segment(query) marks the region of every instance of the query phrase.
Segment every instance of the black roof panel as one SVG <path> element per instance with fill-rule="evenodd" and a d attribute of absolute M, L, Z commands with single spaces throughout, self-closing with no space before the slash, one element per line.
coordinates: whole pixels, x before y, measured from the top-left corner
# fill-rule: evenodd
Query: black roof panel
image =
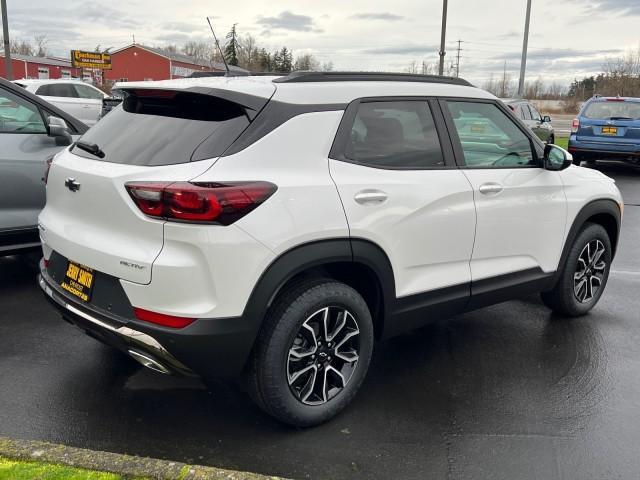
<path fill-rule="evenodd" d="M 275 83 L 292 83 L 315 82 L 367 81 L 419 82 L 430 83 L 442 83 L 466 86 L 474 86 L 466 80 L 460 78 L 443 76 L 402 73 L 370 72 L 323 72 L 301 71 L 292 73 L 274 80 Z"/>

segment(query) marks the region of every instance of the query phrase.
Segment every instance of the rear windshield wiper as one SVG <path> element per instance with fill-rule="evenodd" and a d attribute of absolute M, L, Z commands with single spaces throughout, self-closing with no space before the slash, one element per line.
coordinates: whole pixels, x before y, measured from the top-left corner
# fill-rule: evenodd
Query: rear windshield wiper
<path fill-rule="evenodd" d="M 611 120 L 632 120 L 634 119 L 630 117 L 620 116 L 613 116 L 608 118 Z"/>
<path fill-rule="evenodd" d="M 76 147 L 93 155 L 99 158 L 104 158 L 105 154 L 100 148 L 97 144 L 83 141 L 79 139 L 75 144 Z"/>

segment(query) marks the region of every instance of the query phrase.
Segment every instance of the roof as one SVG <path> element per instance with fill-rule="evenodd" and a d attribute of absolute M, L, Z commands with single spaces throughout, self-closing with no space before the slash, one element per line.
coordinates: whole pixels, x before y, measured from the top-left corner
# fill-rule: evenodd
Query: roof
<path fill-rule="evenodd" d="M 36 63 L 45 65 L 49 65 L 67 67 L 72 68 L 71 61 L 63 59 L 56 57 L 43 57 L 26 55 L 16 54 L 11 54 L 11 58 L 14 59 L 24 61 L 31 63 Z M 0 57 L 5 57 L 4 52 L 0 53 Z"/>
<path fill-rule="evenodd" d="M 305 71 L 297 71 L 273 81 L 277 83 L 329 82 L 337 82 L 356 81 L 360 82 L 367 81 L 402 82 L 445 83 L 458 85 L 471 86 L 469 82 L 463 79 L 456 77 L 390 72 L 349 72 L 345 71 L 329 72 Z"/>
<path fill-rule="evenodd" d="M 379 77 L 374 81 L 347 80 L 314 82 L 310 81 L 298 82 L 282 82 L 287 77 L 279 76 L 230 76 L 228 77 L 203 77 L 172 80 L 116 83 L 113 88 L 129 89 L 134 88 L 157 89 L 213 89 L 223 89 L 263 97 L 272 97 L 279 101 L 296 104 L 346 104 L 356 99 L 370 97 L 391 97 L 431 96 L 496 99 L 493 95 L 481 89 L 469 85 L 446 83 L 442 81 L 419 81 L 407 79 L 387 80 Z"/>
<path fill-rule="evenodd" d="M 139 44 L 131 44 L 111 52 L 112 55 L 132 47 L 137 47 L 167 58 L 174 61 L 211 68 L 223 71 L 227 69 L 223 63 L 200 59 L 176 52 L 172 52 L 162 48 L 156 47 L 151 47 Z M 247 70 L 233 65 L 229 65 L 230 71 L 247 72 Z"/>

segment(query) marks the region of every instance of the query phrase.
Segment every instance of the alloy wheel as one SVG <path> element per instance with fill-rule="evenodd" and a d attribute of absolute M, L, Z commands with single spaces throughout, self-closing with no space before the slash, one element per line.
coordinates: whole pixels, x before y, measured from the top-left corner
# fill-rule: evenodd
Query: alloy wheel
<path fill-rule="evenodd" d="M 315 312 L 304 321 L 298 332 L 288 353 L 287 364 L 288 385 L 297 399 L 307 405 L 321 405 L 332 399 L 346 387 L 354 372 L 359 359 L 360 344 L 359 339 L 360 333 L 356 319 L 346 308 L 335 306 L 327 306 Z"/>
<path fill-rule="evenodd" d="M 587 303 L 593 299 L 603 284 L 607 265 L 603 257 L 606 251 L 604 245 L 601 241 L 596 239 L 589 242 L 583 249 L 578 258 L 577 266 L 574 275 L 574 293 L 578 301 L 582 303 Z"/>

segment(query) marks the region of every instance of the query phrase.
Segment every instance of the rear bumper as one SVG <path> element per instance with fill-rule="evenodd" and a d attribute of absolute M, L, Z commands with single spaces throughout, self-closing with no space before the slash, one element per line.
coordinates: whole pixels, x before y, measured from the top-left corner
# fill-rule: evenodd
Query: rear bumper
<path fill-rule="evenodd" d="M 627 158 L 640 158 L 640 143 L 636 144 L 623 144 L 611 142 L 611 143 L 600 141 L 600 138 L 591 141 L 577 140 L 573 134 L 568 141 L 568 151 L 573 154 L 578 154 L 587 157 L 599 157 L 605 159 L 609 158 L 614 159 L 623 160 Z"/>
<path fill-rule="evenodd" d="M 255 338 L 255 333 L 242 318 L 208 319 L 199 319 L 184 329 L 169 329 L 122 317 L 73 298 L 60 288 L 41 265 L 39 284 L 46 298 L 61 314 L 65 320 L 78 327 L 90 336 L 131 356 L 145 366 L 159 372 L 210 378 L 233 378 L 240 374 L 249 355 Z"/>

